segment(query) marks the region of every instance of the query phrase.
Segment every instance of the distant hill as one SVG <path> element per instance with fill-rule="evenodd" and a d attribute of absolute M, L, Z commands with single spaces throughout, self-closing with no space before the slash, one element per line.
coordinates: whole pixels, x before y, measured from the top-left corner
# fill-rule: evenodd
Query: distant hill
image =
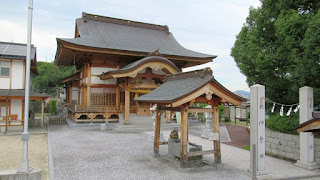
<path fill-rule="evenodd" d="M 250 99 L 250 92 L 249 92 L 242 90 L 241 90 L 234 91 L 235 94 L 240 95 L 240 96 L 245 98 Z"/>

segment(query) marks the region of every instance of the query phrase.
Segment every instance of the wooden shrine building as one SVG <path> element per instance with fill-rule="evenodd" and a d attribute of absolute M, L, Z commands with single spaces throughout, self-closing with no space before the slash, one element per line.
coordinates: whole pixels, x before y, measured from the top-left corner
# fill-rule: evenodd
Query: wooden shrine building
<path fill-rule="evenodd" d="M 68 105 L 69 116 L 73 121 L 78 122 L 111 121 L 123 114 L 124 115 L 125 123 L 129 123 L 129 113 L 136 113 L 139 115 L 150 115 L 149 104 L 138 104 L 133 99 L 144 94 L 148 93 L 156 88 L 163 83 L 164 77 L 168 74 L 173 74 L 180 73 L 182 68 L 203 64 L 212 61 L 216 56 L 197 52 L 186 49 L 177 42 L 167 26 L 157 25 L 90 14 L 83 13 L 81 18 L 76 20 L 75 31 L 75 38 L 57 38 L 57 48 L 55 60 L 56 65 L 61 66 L 74 66 L 75 70 L 74 74 L 59 81 L 66 86 L 66 101 Z"/>
<path fill-rule="evenodd" d="M 212 76 L 212 72 L 210 68 L 206 68 L 206 69 L 183 73 L 180 73 L 166 76 L 165 81 L 162 85 L 153 91 L 145 95 L 144 95 L 134 99 L 141 104 L 145 103 L 148 104 L 157 104 L 155 124 L 154 145 L 154 152 L 156 156 L 159 155 L 159 149 L 160 141 L 159 143 L 160 131 L 160 117 L 162 111 L 177 111 L 181 112 L 180 155 L 181 167 L 183 168 L 187 167 L 187 161 L 188 157 L 197 156 L 207 154 L 214 154 L 216 164 L 221 162 L 220 139 L 218 106 L 222 103 L 231 103 L 239 106 L 247 100 L 231 92 L 224 87 Z M 187 151 L 188 137 L 188 113 L 192 113 L 195 112 L 213 112 L 213 130 L 215 134 L 214 146 L 214 150 L 190 152 Z M 203 108 L 194 108 L 188 107 L 197 102 L 207 103 L 213 106 L 209 109 Z M 163 142 L 160 144 L 167 144 Z"/>

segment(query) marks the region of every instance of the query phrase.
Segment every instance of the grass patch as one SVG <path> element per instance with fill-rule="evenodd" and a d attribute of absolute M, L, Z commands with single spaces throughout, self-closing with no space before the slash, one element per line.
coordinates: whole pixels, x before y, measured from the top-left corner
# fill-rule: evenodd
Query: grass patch
<path fill-rule="evenodd" d="M 236 125 L 237 125 L 241 126 L 246 127 L 246 123 L 247 125 L 246 121 L 242 121 L 238 120 L 236 121 Z M 222 122 L 222 123 L 235 125 L 235 121 L 233 120 L 229 121 L 231 122 Z M 248 123 L 248 126 L 250 126 L 250 123 Z"/>
<path fill-rule="evenodd" d="M 250 151 L 250 146 L 244 146 L 246 147 L 241 147 L 242 149 Z"/>

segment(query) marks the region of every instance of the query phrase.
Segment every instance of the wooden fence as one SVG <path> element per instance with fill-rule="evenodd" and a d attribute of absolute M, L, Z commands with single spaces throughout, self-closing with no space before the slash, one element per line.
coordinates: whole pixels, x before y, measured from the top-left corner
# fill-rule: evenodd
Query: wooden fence
<path fill-rule="evenodd" d="M 66 117 L 58 117 L 54 118 L 50 117 L 49 120 L 49 125 L 62 125 L 66 124 Z"/>

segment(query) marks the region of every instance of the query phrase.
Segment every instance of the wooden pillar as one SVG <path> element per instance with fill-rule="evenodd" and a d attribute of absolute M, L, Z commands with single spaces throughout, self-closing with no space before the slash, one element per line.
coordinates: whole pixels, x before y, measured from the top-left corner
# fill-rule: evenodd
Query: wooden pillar
<path fill-rule="evenodd" d="M 213 132 L 215 133 L 215 137 L 216 137 L 213 143 L 214 143 L 214 151 L 215 163 L 219 163 L 220 165 L 221 161 L 221 156 L 220 141 L 220 137 L 219 120 L 219 115 L 218 108 L 217 106 L 213 106 L 213 123 L 212 121 L 213 127 Z"/>
<path fill-rule="evenodd" d="M 87 106 L 87 97 L 86 99 L 87 94 L 86 90 L 87 90 L 84 86 L 83 88 L 83 92 L 82 90 L 83 95 L 83 99 L 82 100 L 83 103 L 81 103 L 85 106 Z"/>
<path fill-rule="evenodd" d="M 181 114 L 181 135 L 180 140 L 181 138 L 180 145 L 180 167 L 182 168 L 186 168 L 187 166 L 188 159 L 187 155 L 188 141 L 188 106 L 187 106 L 183 108 L 182 107 Z"/>
<path fill-rule="evenodd" d="M 44 102 L 45 102 L 43 98 L 41 101 L 41 127 L 43 130 L 44 126 Z"/>
<path fill-rule="evenodd" d="M 125 89 L 125 124 L 129 124 L 130 122 L 129 118 L 130 112 L 130 91 L 127 89 Z"/>
<path fill-rule="evenodd" d="M 155 118 L 155 122 L 154 137 L 154 156 L 156 157 L 160 156 L 159 153 L 159 149 L 160 133 L 161 118 L 161 114 L 159 110 L 159 106 L 157 106 Z"/>
<path fill-rule="evenodd" d="M 91 68 L 89 63 L 87 66 L 87 93 L 86 91 L 87 99 L 87 106 L 90 106 L 91 104 Z"/>
<path fill-rule="evenodd" d="M 120 109 L 120 88 L 118 85 L 116 88 L 116 108 L 119 109 Z"/>

